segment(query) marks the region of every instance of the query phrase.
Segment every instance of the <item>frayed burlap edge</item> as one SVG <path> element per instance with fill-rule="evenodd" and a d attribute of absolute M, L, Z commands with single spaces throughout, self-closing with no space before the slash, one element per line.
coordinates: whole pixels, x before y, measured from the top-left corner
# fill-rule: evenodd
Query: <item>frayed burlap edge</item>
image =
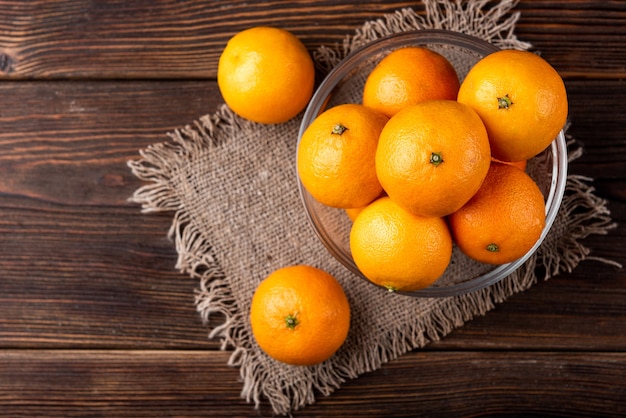
<path fill-rule="evenodd" d="M 173 222 L 167 236 L 173 239 L 178 256 L 175 267 L 183 273 L 199 280 L 200 286 L 196 293 L 195 304 L 204 324 L 208 324 L 209 317 L 220 313 L 224 319 L 223 323 L 210 331 L 209 338 L 219 338 L 222 342 L 221 346 L 223 350 L 232 348 L 237 349 L 237 341 L 241 341 L 241 313 L 235 303 L 226 278 L 217 260 L 214 256 L 211 244 L 199 230 L 182 204 L 178 191 L 172 183 L 178 168 L 188 163 L 201 154 L 204 149 L 220 145 L 217 138 L 229 138 L 233 133 L 243 129 L 254 129 L 254 124 L 236 116 L 227 106 L 223 105 L 219 111 L 212 115 L 205 115 L 193 123 L 168 134 L 171 141 L 154 144 L 139 152 L 141 159 L 127 162 L 134 175 L 149 183 L 136 190 L 130 200 L 141 205 L 143 213 L 164 212 L 175 212 Z"/>
<path fill-rule="evenodd" d="M 544 245 L 524 266 L 502 281 L 488 288 L 469 294 L 441 301 L 437 310 L 424 320 L 388 335 L 375 354 L 356 356 L 347 364 L 320 367 L 303 382 L 279 389 L 263 387 L 263 370 L 255 369 L 254 353 L 248 349 L 251 337 L 245 333 L 242 324 L 245 319 L 236 305 L 228 283 L 213 253 L 211 245 L 196 227 L 183 206 L 171 179 L 178 169 L 199 154 L 207 147 L 219 146 L 216 138 L 226 138 L 242 129 L 253 129 L 255 125 L 234 115 L 225 105 L 214 114 L 205 116 L 192 124 L 169 134 L 171 141 L 153 145 L 140 152 L 140 160 L 127 163 L 135 175 L 148 183 L 136 191 L 131 200 L 141 205 L 144 213 L 170 211 L 175 213 L 169 235 L 175 242 L 178 257 L 176 268 L 200 281 L 196 296 L 196 307 L 206 325 L 213 314 L 220 314 L 225 320 L 211 330 L 208 337 L 222 339 L 222 349 L 234 349 L 228 365 L 239 367 L 244 384 L 241 396 L 258 406 L 264 397 L 269 401 L 275 413 L 286 414 L 315 401 L 315 391 L 326 396 L 346 380 L 375 369 L 406 352 L 440 338 L 474 317 L 482 315 L 513 294 L 526 290 L 537 281 L 536 266 L 544 267 L 544 280 L 563 271 L 571 272 L 581 260 L 594 259 L 621 267 L 612 261 L 593 257 L 580 240 L 591 234 L 605 234 L 616 225 L 611 219 L 605 200 L 594 196 L 590 178 L 569 174 L 565 195 L 559 215 L 566 226 L 556 234 L 557 245 Z M 519 13 L 509 13 L 517 1 L 504 0 L 485 11 L 487 1 L 461 2 L 424 0 L 426 15 L 421 16 L 411 9 L 402 9 L 373 22 L 368 22 L 334 48 L 322 47 L 313 54 L 320 71 L 329 71 L 344 57 L 366 43 L 392 33 L 423 29 L 448 29 L 480 37 L 502 48 L 529 49 L 530 44 L 517 40 L 513 32 Z M 580 148 L 570 152 L 570 159 L 580 157 Z"/>

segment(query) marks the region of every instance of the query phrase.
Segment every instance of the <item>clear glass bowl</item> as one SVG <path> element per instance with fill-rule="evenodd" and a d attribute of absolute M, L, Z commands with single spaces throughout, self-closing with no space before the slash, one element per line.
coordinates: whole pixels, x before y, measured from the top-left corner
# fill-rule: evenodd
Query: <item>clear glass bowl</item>
<path fill-rule="evenodd" d="M 298 144 L 303 133 L 315 118 L 326 109 L 342 103 L 361 103 L 361 93 L 367 76 L 377 63 L 392 50 L 407 46 L 424 46 L 445 56 L 454 66 L 461 81 L 473 65 L 484 56 L 499 49 L 495 46 L 478 38 L 443 30 L 422 30 L 392 35 L 375 41 L 349 55 L 336 66 L 320 84 L 306 110 L 300 127 Z M 562 130 L 549 147 L 542 153 L 528 161 L 526 171 L 538 184 L 546 200 L 546 225 L 539 239 L 529 252 L 519 259 L 507 264 L 496 266 L 476 262 L 466 257 L 455 245 L 450 265 L 441 277 L 430 287 L 405 294 L 420 297 L 449 297 L 484 288 L 501 280 L 515 271 L 537 250 L 548 233 L 556 217 L 565 190 L 568 160 L 564 135 Z M 352 272 L 366 280 L 352 260 L 349 244 L 349 236 L 351 223 L 344 210 L 328 207 L 316 201 L 306 190 L 298 178 L 301 198 L 308 218 L 316 234 L 331 254 Z"/>

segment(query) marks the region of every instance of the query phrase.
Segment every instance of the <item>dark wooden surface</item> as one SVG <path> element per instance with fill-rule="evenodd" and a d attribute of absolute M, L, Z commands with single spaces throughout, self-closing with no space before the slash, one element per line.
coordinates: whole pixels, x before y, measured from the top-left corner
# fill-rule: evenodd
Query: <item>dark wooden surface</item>
<path fill-rule="evenodd" d="M 259 24 L 279 25 L 299 35 L 309 49 L 340 41 L 363 22 L 408 5 L 424 12 L 419 1 L 168 1 L 0 0 L 0 416 L 129 416 L 272 416 L 267 403 L 258 412 L 239 397 L 238 370 L 226 366 L 230 352 L 219 351 L 219 341 L 210 341 L 193 304 L 196 281 L 175 271 L 176 251 L 166 236 L 171 214 L 144 215 L 127 198 L 142 184 L 130 173 L 125 161 L 138 157 L 138 150 L 167 138 L 164 134 L 216 109 L 222 102 L 215 80 L 217 60 L 226 40 L 240 29 Z M 626 271 L 588 259 L 571 272 L 540 283 L 438 341 L 345 384 L 339 391 L 298 412 L 295 416 L 475 416 L 479 415 L 626 416 Z M 518 37 L 533 44 L 564 76 L 570 99 L 571 134 L 581 142 L 586 154 L 570 166 L 571 172 L 593 177 L 597 193 L 605 199 L 619 227 L 606 236 L 591 236 L 584 241 L 594 255 L 626 264 L 626 1 L 522 1 L 515 8 L 523 13 L 517 27 Z"/>

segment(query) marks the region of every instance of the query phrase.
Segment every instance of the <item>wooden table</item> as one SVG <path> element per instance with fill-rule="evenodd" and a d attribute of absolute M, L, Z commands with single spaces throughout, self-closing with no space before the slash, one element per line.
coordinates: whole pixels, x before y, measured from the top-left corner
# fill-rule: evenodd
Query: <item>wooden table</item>
<path fill-rule="evenodd" d="M 165 0 L 113 1 L 63 0 L 2 1 L 0 10 L 0 416 L 131 416 L 272 416 L 267 403 L 258 411 L 239 398 L 238 370 L 226 366 L 230 353 L 219 350 L 219 341 L 210 341 L 193 304 L 196 281 L 175 271 L 176 251 L 167 237 L 171 214 L 144 215 L 128 199 L 141 184 L 128 170 L 126 160 L 137 158 L 139 149 L 168 139 L 164 134 L 216 109 L 222 102 L 215 80 L 218 56 L 229 36 L 252 25 L 277 25 L 296 33 L 310 49 L 340 41 L 362 23 L 401 7 L 414 6 L 423 12 L 421 3 L 413 1 L 306 1 L 274 2 Z M 422 350 L 415 351 L 343 386 L 339 391 L 298 412 L 296 416 L 462 416 L 505 413 L 575 416 L 626 415 L 626 271 L 589 259 L 574 270 L 533 287 Z M 572 125 L 569 132 L 583 143 L 585 156 L 571 164 L 571 172 L 595 178 L 594 185 L 620 225 L 607 236 L 592 235 L 584 241 L 594 255 L 626 264 L 626 1 L 537 1 L 523 0 L 516 8 L 523 13 L 516 27 L 519 38 L 532 43 L 564 76 L 569 93 Z"/>

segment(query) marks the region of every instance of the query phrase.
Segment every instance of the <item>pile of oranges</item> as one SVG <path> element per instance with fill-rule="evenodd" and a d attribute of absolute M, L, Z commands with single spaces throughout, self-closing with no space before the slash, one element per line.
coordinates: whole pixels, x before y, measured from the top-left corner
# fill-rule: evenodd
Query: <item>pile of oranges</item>
<path fill-rule="evenodd" d="M 565 123 L 567 115 L 567 96 L 562 78 L 544 59 L 528 51 L 502 50 L 488 55 L 475 64 L 461 83 L 454 68 L 446 58 L 434 51 L 420 46 L 409 46 L 393 50 L 370 72 L 362 92 L 362 103 L 337 105 L 321 113 L 302 134 L 298 149 L 297 168 L 302 184 L 315 199 L 325 205 L 346 210 L 353 221 L 350 234 L 350 248 L 356 267 L 371 281 L 392 291 L 415 291 L 432 285 L 444 272 L 450 263 L 454 244 L 469 257 L 482 263 L 503 264 L 518 259 L 531 249 L 540 236 L 545 225 L 545 202 L 538 185 L 524 170 L 525 162 L 548 147 Z"/>
<path fill-rule="evenodd" d="M 559 74 L 542 58 L 529 52 L 502 49 L 479 60 L 461 83 L 455 69 L 445 57 L 425 47 L 410 46 L 391 51 L 369 74 L 362 92 L 362 102 L 335 106 L 322 112 L 303 133 L 298 147 L 297 168 L 301 183 L 314 198 L 324 205 L 344 209 L 352 221 L 349 246 L 356 265 L 369 280 L 392 291 L 412 291 L 431 286 L 448 268 L 454 244 L 469 257 L 483 263 L 503 264 L 522 257 L 537 241 L 545 225 L 545 203 L 539 187 L 525 171 L 526 161 L 546 149 L 566 122 L 568 108 L 565 87 Z M 250 324 L 257 343 L 271 358 L 294 365 L 313 365 L 330 358 L 344 342 L 350 325 L 350 306 L 341 285 L 330 274 L 316 267 L 302 265 L 281 267 L 260 283 L 251 301 Z M 289 32 L 276 28 L 256 27 L 233 36 L 222 53 L 218 68 L 218 85 L 226 103 L 236 113 L 251 121 L 268 124 L 287 122 L 305 108 L 313 93 L 314 73 L 312 60 L 301 42 Z"/>

